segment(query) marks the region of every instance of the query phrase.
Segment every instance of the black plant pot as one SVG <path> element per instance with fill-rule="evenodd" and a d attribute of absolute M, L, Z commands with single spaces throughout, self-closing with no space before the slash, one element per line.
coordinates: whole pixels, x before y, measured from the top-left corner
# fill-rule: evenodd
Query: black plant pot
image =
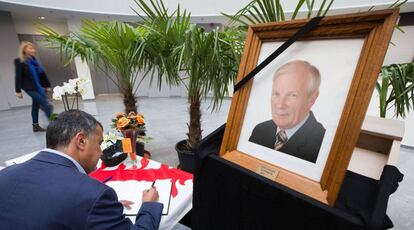
<path fill-rule="evenodd" d="M 100 158 L 101 158 L 102 161 L 106 166 L 111 167 L 115 166 L 119 164 L 124 160 L 126 159 L 127 155 L 128 154 L 122 152 L 122 146 L 121 141 L 118 140 L 116 143 L 103 150 L 103 153 Z M 123 153 L 121 154 L 119 155 L 114 157 L 114 155 L 115 153 Z"/>
<path fill-rule="evenodd" d="M 181 170 L 191 173 L 194 173 L 195 157 L 195 156 L 194 152 L 190 151 L 185 149 L 186 140 L 182 140 L 175 145 L 175 150 L 177 151 Z"/>

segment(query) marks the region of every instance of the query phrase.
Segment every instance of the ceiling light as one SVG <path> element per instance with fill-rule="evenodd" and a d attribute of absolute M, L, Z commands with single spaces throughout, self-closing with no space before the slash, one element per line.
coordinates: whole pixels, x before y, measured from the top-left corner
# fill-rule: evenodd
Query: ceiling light
<path fill-rule="evenodd" d="M 43 16 L 38 16 L 38 19 L 43 20 L 46 18 Z"/>

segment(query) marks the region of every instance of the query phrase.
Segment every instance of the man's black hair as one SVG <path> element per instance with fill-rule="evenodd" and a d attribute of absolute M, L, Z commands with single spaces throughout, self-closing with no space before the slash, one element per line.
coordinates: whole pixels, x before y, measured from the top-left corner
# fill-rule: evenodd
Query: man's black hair
<path fill-rule="evenodd" d="M 46 135 L 46 144 L 48 148 L 55 149 L 59 146 L 68 146 L 71 140 L 76 134 L 80 132 L 84 132 L 86 136 L 88 136 L 94 133 L 98 124 L 102 128 L 103 128 L 100 122 L 99 122 L 91 115 L 83 111 L 79 110 L 71 110 L 60 113 L 55 120 L 51 121 L 47 128 Z"/>

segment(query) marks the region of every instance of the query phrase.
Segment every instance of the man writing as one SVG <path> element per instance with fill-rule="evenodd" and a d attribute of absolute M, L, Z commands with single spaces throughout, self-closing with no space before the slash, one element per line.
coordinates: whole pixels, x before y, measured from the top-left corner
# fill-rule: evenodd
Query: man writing
<path fill-rule="evenodd" d="M 46 133 L 47 148 L 28 161 L 19 165 L 15 165 L 0 171 L 0 229 L 134 229 L 158 229 L 160 221 L 163 205 L 154 201 L 158 200 L 158 192 L 154 187 L 143 192 L 142 199 L 143 203 L 137 215 L 135 225 L 123 215 L 123 206 L 118 202 L 116 192 L 111 188 L 87 175 L 94 170 L 101 154 L 100 144 L 103 140 L 103 131 L 102 126 L 93 116 L 78 110 L 71 110 L 60 114 L 57 118 L 49 124 Z"/>
<path fill-rule="evenodd" d="M 305 61 L 299 60 L 294 60 L 283 65 L 276 71 L 273 77 L 271 104 L 272 119 L 259 124 L 254 128 L 248 141 L 315 163 L 316 162 L 322 141 L 325 133 L 325 129 L 315 118 L 311 110 L 311 108 L 315 102 L 319 94 L 319 88 L 321 80 L 319 70 Z"/>

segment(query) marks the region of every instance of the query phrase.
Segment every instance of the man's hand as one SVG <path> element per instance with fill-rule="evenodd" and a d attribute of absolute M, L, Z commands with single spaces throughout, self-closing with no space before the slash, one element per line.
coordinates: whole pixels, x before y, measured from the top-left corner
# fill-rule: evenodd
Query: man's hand
<path fill-rule="evenodd" d="M 145 202 L 154 202 L 158 201 L 159 196 L 158 192 L 155 187 L 153 187 L 149 189 L 143 191 L 142 200 L 143 204 Z"/>
<path fill-rule="evenodd" d="M 132 209 L 131 208 L 131 205 L 135 204 L 134 203 L 134 202 L 126 200 L 119 200 L 120 203 L 128 210 Z"/>
<path fill-rule="evenodd" d="M 16 92 L 16 97 L 20 99 L 24 98 L 23 97 L 23 95 L 20 91 L 20 93 Z"/>

